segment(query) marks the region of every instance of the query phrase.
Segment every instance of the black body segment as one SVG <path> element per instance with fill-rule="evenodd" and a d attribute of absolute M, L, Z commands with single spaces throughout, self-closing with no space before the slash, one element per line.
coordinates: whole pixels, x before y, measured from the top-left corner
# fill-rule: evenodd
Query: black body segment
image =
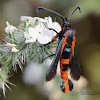
<path fill-rule="evenodd" d="M 65 93 L 65 83 L 63 79 L 61 79 L 61 86 L 60 84 L 61 91 Z M 69 88 L 70 92 L 73 88 L 73 84 L 71 80 L 69 78 L 68 80 Z"/>
<path fill-rule="evenodd" d="M 73 88 L 73 84 L 71 80 L 69 78 L 68 80 L 69 88 L 70 92 Z"/>

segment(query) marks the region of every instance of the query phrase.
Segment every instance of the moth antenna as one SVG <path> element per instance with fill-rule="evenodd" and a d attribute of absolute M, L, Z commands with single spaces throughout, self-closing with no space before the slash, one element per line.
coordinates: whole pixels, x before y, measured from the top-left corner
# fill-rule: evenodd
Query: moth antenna
<path fill-rule="evenodd" d="M 58 13 L 49 9 L 41 7 L 37 8 L 36 12 L 37 10 L 37 14 L 40 9 L 41 9 L 55 14 L 58 16 L 64 21 L 64 17 Z"/>
<path fill-rule="evenodd" d="M 68 19 L 68 23 L 69 22 L 72 16 L 77 9 L 79 9 L 80 13 L 81 11 L 80 7 L 76 7 L 73 11 Z"/>

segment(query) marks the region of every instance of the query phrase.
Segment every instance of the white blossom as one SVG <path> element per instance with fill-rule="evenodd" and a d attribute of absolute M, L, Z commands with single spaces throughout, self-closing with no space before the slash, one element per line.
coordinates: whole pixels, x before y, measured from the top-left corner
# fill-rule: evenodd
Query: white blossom
<path fill-rule="evenodd" d="M 7 20 L 6 23 L 7 27 L 5 28 L 5 32 L 8 33 L 12 34 L 13 32 L 17 31 L 17 28 L 9 24 Z"/>
<path fill-rule="evenodd" d="M 15 44 L 7 43 L 7 47 L 8 46 L 12 48 L 12 52 L 18 52 L 19 50 L 15 48 L 17 46 Z"/>
<path fill-rule="evenodd" d="M 25 24 L 29 23 L 32 27 L 35 27 L 41 23 L 46 23 L 48 21 L 42 18 L 36 17 L 25 16 L 21 16 L 20 21 L 25 22 L 27 23 Z"/>
<path fill-rule="evenodd" d="M 48 28 L 52 28 L 56 30 L 58 32 L 62 31 L 61 30 L 61 27 L 58 22 L 52 22 L 52 18 L 49 16 L 44 18 L 47 20 L 47 26 Z"/>
<path fill-rule="evenodd" d="M 24 21 L 22 22 L 29 20 L 33 20 L 35 18 L 28 16 L 21 16 L 20 19 L 20 21 Z"/>
<path fill-rule="evenodd" d="M 49 46 L 40 46 L 38 49 L 38 46 L 42 44 L 46 44 L 49 43 L 56 34 L 54 31 L 48 29 L 48 28 L 52 28 L 56 30 L 58 33 L 61 29 L 59 23 L 55 22 L 53 22 L 51 17 L 39 18 L 39 17 L 21 16 L 21 25 L 20 29 L 15 27 L 16 26 L 11 25 L 7 22 L 6 21 L 7 27 L 5 28 L 5 32 L 8 33 L 7 36 L 4 41 L 6 42 L 2 44 L 1 45 L 1 50 L 0 48 L 1 55 L 0 60 L 3 65 L 1 69 L 0 67 L 0 89 L 2 89 L 5 97 L 5 94 L 6 88 L 10 88 L 9 89 L 11 88 L 7 85 L 8 83 L 14 85 L 8 81 L 9 75 L 8 73 L 10 68 L 13 66 L 13 70 L 16 71 L 16 68 L 18 64 L 21 70 L 23 70 L 21 66 L 25 64 L 30 62 L 28 61 L 33 61 L 33 62 L 37 61 L 38 63 L 42 63 L 43 59 L 47 56 L 48 56 L 53 53 L 52 48 L 50 50 Z M 33 69 L 31 69 L 37 77 L 34 78 L 33 76 L 32 80 L 30 77 L 30 80 L 28 79 L 29 78 L 31 74 L 27 73 L 29 74 L 27 78 L 27 75 L 26 76 L 27 79 L 26 82 L 30 81 L 28 82 L 30 83 L 37 84 L 42 77 L 42 73 L 40 73 L 40 71 L 38 76 L 36 70 L 42 69 L 37 67 L 35 64 Z M 30 43 L 33 43 L 36 42 L 35 45 Z M 14 53 L 9 53 L 9 51 L 11 52 L 15 52 Z M 51 83 L 51 87 L 52 89 L 52 85 Z M 55 45 L 57 45 L 56 42 Z M 14 54 L 16 52 L 18 53 Z M 6 45 L 4 44 L 7 43 Z M 18 46 L 18 50 L 17 48 Z M 54 46 L 53 48 L 55 48 Z"/>
<path fill-rule="evenodd" d="M 46 44 L 51 41 L 54 35 L 54 34 L 53 30 L 52 32 L 49 31 L 51 30 L 49 30 L 45 27 L 43 23 L 41 24 L 40 24 L 36 27 L 37 29 L 36 30 L 38 31 L 38 35 L 37 40 L 38 40 L 40 44 Z M 49 32 L 50 34 L 51 35 L 48 34 Z"/>
<path fill-rule="evenodd" d="M 24 21 L 22 22 L 30 20 L 33 21 L 37 20 L 37 19 L 41 22 L 48 22 L 46 20 L 42 18 L 36 17 L 25 16 L 21 16 L 20 21 Z"/>
<path fill-rule="evenodd" d="M 57 32 L 61 31 L 61 29 L 60 25 L 56 22 L 52 22 L 52 21 L 51 17 L 47 18 L 49 19 L 45 18 L 47 20 L 46 27 L 43 23 L 38 25 L 39 28 L 37 30 L 39 31 L 37 32 L 41 34 L 40 35 L 37 40 L 40 42 L 38 43 L 45 44 L 46 44 L 52 40 L 52 39 L 56 34 L 53 30 L 49 30 L 48 28 L 52 28 L 56 30 Z M 41 30 L 41 28 L 42 28 L 42 29 Z"/>
<path fill-rule="evenodd" d="M 7 46 L 13 47 L 17 46 L 15 44 L 7 43 Z"/>
<path fill-rule="evenodd" d="M 43 18 L 33 17 L 35 18 L 22 16 L 21 19 L 23 21 L 25 21 L 30 20 L 28 21 L 33 22 L 35 26 L 34 27 L 32 26 L 28 28 L 28 32 L 24 32 L 24 38 L 26 39 L 25 42 L 25 43 L 36 42 L 37 39 L 40 44 L 45 44 L 49 43 L 56 34 L 53 30 L 49 30 L 48 28 L 52 28 L 56 30 L 57 32 L 61 31 L 61 25 L 60 27 L 59 23 L 55 22 L 52 22 L 52 20 L 50 16 L 49 17 L 45 17 L 43 20 Z M 36 22 L 38 24 L 35 25 Z"/>
<path fill-rule="evenodd" d="M 29 27 L 28 32 L 24 32 L 24 38 L 26 39 L 25 42 L 26 43 L 36 42 L 37 36 L 38 34 L 35 28 Z"/>
<path fill-rule="evenodd" d="M 19 50 L 14 47 L 12 47 L 12 52 L 18 52 Z"/>

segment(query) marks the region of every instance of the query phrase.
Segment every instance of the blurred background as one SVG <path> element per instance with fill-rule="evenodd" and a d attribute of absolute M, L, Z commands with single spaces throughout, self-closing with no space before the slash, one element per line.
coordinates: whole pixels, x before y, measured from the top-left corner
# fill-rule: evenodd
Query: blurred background
<path fill-rule="evenodd" d="M 41 65 L 31 62 L 27 66 L 26 65 L 23 74 L 19 68 L 18 69 L 17 73 L 12 72 L 12 77 L 9 78 L 9 81 L 15 84 L 18 87 L 10 86 L 12 90 L 13 91 L 7 90 L 5 99 L 3 95 L 1 90 L 0 93 L 0 100 L 100 100 L 100 0 L 0 0 L 0 37 L 4 39 L 4 33 L 5 35 L 4 29 L 6 26 L 6 21 L 8 21 L 11 25 L 18 26 L 20 21 L 20 16 L 30 16 L 35 17 L 33 16 L 43 17 L 50 16 L 54 19 L 52 20 L 55 21 L 55 18 L 61 25 L 61 21 L 53 14 L 49 12 L 44 11 L 40 11 L 38 15 L 36 12 L 37 7 L 45 7 L 49 9 L 51 9 L 61 14 L 65 17 L 68 17 L 71 13 L 75 7 L 80 6 L 82 12 L 80 14 L 78 10 L 74 13 L 74 14 L 70 21 L 71 24 L 74 31 L 75 30 L 76 31 L 77 51 L 79 61 L 81 69 L 81 73 L 82 75 L 79 81 L 73 81 L 74 85 L 74 88 L 72 92 L 68 94 L 64 94 L 60 89 L 60 78 L 59 67 L 58 69 L 57 76 L 51 81 L 46 83 L 45 80 L 45 75 L 47 70 L 50 65 L 52 60 L 48 59 Z"/>

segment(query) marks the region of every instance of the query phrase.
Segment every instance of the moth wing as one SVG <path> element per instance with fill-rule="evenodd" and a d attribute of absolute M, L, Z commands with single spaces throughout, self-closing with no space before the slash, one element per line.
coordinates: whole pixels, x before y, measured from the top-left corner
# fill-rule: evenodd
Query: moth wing
<path fill-rule="evenodd" d="M 56 73 L 57 65 L 60 57 L 61 51 L 63 41 L 63 37 L 59 43 L 58 48 L 55 55 L 50 67 L 47 73 L 46 74 L 46 81 L 50 81 L 51 79 L 55 77 Z"/>
<path fill-rule="evenodd" d="M 75 47 L 74 49 L 74 57 L 72 57 L 70 65 L 69 69 L 70 68 L 71 69 L 70 73 L 71 77 L 75 80 L 79 80 L 81 72 L 80 67 L 78 60 L 76 49 Z"/>

